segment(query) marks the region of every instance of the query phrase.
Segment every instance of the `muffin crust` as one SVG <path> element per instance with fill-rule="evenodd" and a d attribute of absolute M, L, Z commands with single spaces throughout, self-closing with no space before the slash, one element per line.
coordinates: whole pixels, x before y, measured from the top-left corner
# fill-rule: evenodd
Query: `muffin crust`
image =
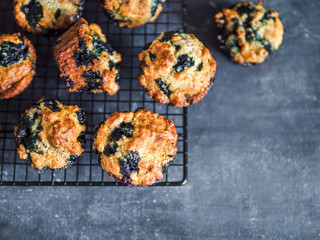
<path fill-rule="evenodd" d="M 132 28 L 140 26 L 148 22 L 152 22 L 156 20 L 156 19 L 163 9 L 162 4 L 166 0 L 132 0 L 128 1 L 124 0 L 98 0 L 101 7 L 111 19 L 115 21 L 121 27 L 125 27 Z"/>
<path fill-rule="evenodd" d="M 96 126 L 96 131 L 93 137 L 93 149 L 99 153 L 100 164 L 102 168 L 118 181 L 127 185 L 144 186 L 151 185 L 162 179 L 170 162 L 172 162 L 177 152 L 177 133 L 173 122 L 154 112 L 144 109 L 140 109 L 135 112 L 115 112 L 101 124 Z"/>
<path fill-rule="evenodd" d="M 284 27 L 279 17 L 278 12 L 270 10 L 266 10 L 262 1 L 257 3 L 247 2 L 242 2 L 238 3 L 233 7 L 229 9 L 224 7 L 221 12 L 220 12 L 215 15 L 215 19 L 219 26 L 222 30 L 222 34 L 218 38 L 222 44 L 222 45 L 229 53 L 233 61 L 241 65 L 260 64 L 264 62 L 268 57 L 271 54 L 279 48 L 283 40 Z"/>
<path fill-rule="evenodd" d="M 43 0 L 14 0 L 14 15 L 18 24 L 29 32 L 47 34 L 54 34 L 62 31 L 68 28 L 78 19 L 81 14 L 83 7 L 84 0 L 49 0 L 51 1 Z"/>
<path fill-rule="evenodd" d="M 72 164 L 82 153 L 84 149 L 85 139 L 85 135 L 84 133 L 86 129 L 85 122 L 85 113 L 81 108 L 75 105 L 65 105 L 56 100 L 48 100 L 40 99 L 39 101 L 31 105 L 24 113 L 15 129 L 14 133 L 17 145 L 17 150 L 20 157 L 22 159 L 31 166 L 39 170 L 40 172 L 44 170 L 57 170 L 66 168 Z"/>
<path fill-rule="evenodd" d="M 139 77 L 140 84 L 150 97 L 163 104 L 169 104 L 175 107 L 186 107 L 201 100 L 207 93 L 213 83 L 216 70 L 216 62 L 213 58 L 209 50 L 192 34 L 185 33 L 180 30 L 174 31 L 164 32 L 151 43 L 147 44 L 144 49 L 139 55 L 140 64 Z"/>
<path fill-rule="evenodd" d="M 121 55 L 112 49 L 101 29 L 98 25 L 93 23 L 89 25 L 85 19 L 81 18 L 73 26 L 61 36 L 57 40 L 53 47 L 54 51 L 54 57 L 60 71 L 60 77 L 66 81 L 66 87 L 69 92 L 99 93 L 106 92 L 110 95 L 114 95 L 119 89 L 118 81 L 120 77 L 118 64 L 121 60 Z"/>
<path fill-rule="evenodd" d="M 0 99 L 7 99 L 13 97 L 17 95 L 28 87 L 32 80 L 35 74 L 36 52 L 31 42 L 26 37 L 22 37 L 20 33 L 15 33 L 13 34 L 5 34 L 0 36 Z"/>

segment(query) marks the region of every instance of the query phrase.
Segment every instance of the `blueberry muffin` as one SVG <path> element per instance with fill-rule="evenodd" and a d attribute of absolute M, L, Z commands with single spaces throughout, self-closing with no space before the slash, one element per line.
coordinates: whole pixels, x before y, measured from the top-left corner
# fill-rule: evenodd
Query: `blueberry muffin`
<path fill-rule="evenodd" d="M 27 88 L 31 82 L 35 74 L 36 54 L 35 50 L 31 42 L 26 37 L 22 37 L 19 32 L 12 34 L 5 34 L 0 36 L 0 99 L 6 99 L 15 96 Z"/>
<path fill-rule="evenodd" d="M 145 186 L 154 184 L 162 178 L 166 172 L 169 163 L 173 161 L 177 151 L 177 133 L 173 122 L 154 112 L 143 109 L 139 109 L 135 112 L 118 112 L 114 113 L 102 123 L 96 126 L 96 131 L 93 137 L 93 149 L 97 151 L 100 155 L 99 159 L 101 167 L 112 177 L 118 181 L 127 185 L 141 186 Z"/>
<path fill-rule="evenodd" d="M 86 20 L 81 17 L 74 25 L 61 36 L 57 40 L 54 45 L 54 57 L 60 71 L 60 75 L 66 82 L 66 86 L 69 92 L 75 92 L 86 93 L 90 92 L 95 93 L 99 93 L 106 92 L 110 95 L 114 95 L 119 89 L 119 68 L 118 64 L 121 60 L 121 55 L 112 49 L 101 29 L 97 24 L 88 24 Z"/>
<path fill-rule="evenodd" d="M 207 93 L 213 83 L 216 70 L 216 62 L 213 58 L 210 52 L 193 34 L 185 33 L 180 30 L 174 31 L 164 32 L 151 43 L 147 44 L 139 55 L 140 64 L 139 75 L 139 80 L 142 87 L 150 97 L 163 104 L 169 104 L 175 107 L 185 107 L 191 104 L 196 103 L 202 99 Z"/>
<path fill-rule="evenodd" d="M 229 9 L 225 8 L 220 12 L 215 15 L 215 19 L 218 25 L 221 29 L 222 34 L 217 37 L 221 43 L 223 48 L 227 50 L 233 61 L 241 65 L 260 64 L 264 62 L 268 57 L 271 54 L 279 48 L 283 39 L 284 28 L 282 23 L 278 16 L 278 12 L 270 10 L 266 10 L 262 1 L 257 3 L 247 2 L 241 2 Z"/>
<path fill-rule="evenodd" d="M 98 0 L 101 7 L 111 19 L 115 21 L 120 27 L 125 27 L 132 28 L 140 26 L 148 22 L 152 22 L 156 19 L 163 9 L 162 4 L 166 0 L 132 0 L 128 1 L 124 0 Z"/>
<path fill-rule="evenodd" d="M 84 0 L 50 0 L 52 1 L 44 0 L 13 0 L 14 8 L 14 15 L 18 24 L 29 32 L 47 34 L 52 34 L 60 32 L 70 27 L 79 17 L 83 8 L 83 4 Z"/>
<path fill-rule="evenodd" d="M 20 157 L 22 159 L 31 166 L 39 170 L 40 172 L 44 170 L 55 170 L 67 168 L 69 166 L 81 155 L 84 150 L 85 138 L 85 132 L 86 128 L 85 123 L 85 113 L 81 108 L 75 105 L 65 105 L 56 100 L 48 100 L 40 99 L 39 101 L 31 105 L 22 116 L 19 123 L 15 128 L 14 133 L 17 145 L 17 150 Z"/>

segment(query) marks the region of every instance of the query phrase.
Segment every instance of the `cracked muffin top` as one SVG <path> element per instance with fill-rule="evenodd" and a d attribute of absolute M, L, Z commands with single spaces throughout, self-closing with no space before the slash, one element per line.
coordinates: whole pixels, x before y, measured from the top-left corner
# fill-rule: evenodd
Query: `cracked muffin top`
<path fill-rule="evenodd" d="M 140 26 L 148 22 L 152 22 L 156 19 L 163 9 L 162 4 L 166 0 L 129 0 L 131 1 L 123 0 L 98 0 L 101 7 L 111 19 L 115 21 L 120 27 L 125 27 L 132 28 Z"/>
<path fill-rule="evenodd" d="M 75 92 L 86 93 L 90 92 L 95 93 L 99 93 L 106 92 L 110 95 L 114 95 L 119 89 L 119 68 L 118 64 L 121 60 L 121 55 L 112 48 L 98 25 L 93 23 L 89 25 L 85 19 L 81 18 L 74 25 L 61 36 L 58 38 L 53 47 L 54 51 L 54 57 L 60 71 L 60 77 L 66 81 L 66 87 L 69 92 Z"/>
<path fill-rule="evenodd" d="M 191 104 L 196 103 L 202 99 L 207 93 L 213 83 L 216 70 L 216 62 L 213 58 L 210 52 L 194 35 L 179 30 L 164 32 L 151 43 L 147 44 L 139 55 L 140 65 L 139 74 L 139 80 L 142 87 L 150 97 L 163 104 L 169 104 L 175 107 L 185 107 Z"/>
<path fill-rule="evenodd" d="M 254 3 L 250 2 L 241 2 L 230 8 L 223 8 L 222 11 L 215 15 L 215 19 L 218 25 L 222 30 L 222 34 L 218 36 L 218 38 L 231 57 L 233 61 L 241 65 L 260 64 L 264 62 L 268 57 L 271 54 L 279 48 L 283 39 L 284 28 L 277 11 L 265 10 L 263 2 Z"/>
<path fill-rule="evenodd" d="M 81 155 L 84 150 L 85 138 L 85 132 L 86 128 L 85 123 L 85 114 L 83 110 L 76 105 L 65 105 L 56 100 L 47 100 L 41 99 L 37 102 L 32 104 L 22 115 L 20 121 L 16 127 L 14 133 L 17 145 L 17 150 L 20 157 L 22 159 L 31 166 L 41 171 L 46 170 L 55 170 L 67 168 L 70 165 Z"/>
<path fill-rule="evenodd" d="M 19 32 L 12 34 L 5 34 L 0 36 L 0 99 L 5 99 L 10 98 L 15 96 L 27 88 L 31 82 L 35 74 L 36 54 L 35 50 L 31 42 L 26 37 L 22 37 Z"/>
<path fill-rule="evenodd" d="M 167 119 L 160 115 L 149 110 L 143 109 L 139 109 L 135 112 L 115 112 L 101 124 L 96 126 L 96 131 L 94 137 L 93 149 L 99 153 L 99 160 L 102 168 L 118 181 L 127 185 L 136 185 L 145 186 L 154 184 L 162 178 L 166 172 L 169 163 L 173 161 L 177 151 L 177 134 L 175 126 L 171 120 Z"/>
<path fill-rule="evenodd" d="M 62 31 L 68 28 L 78 19 L 81 14 L 83 7 L 84 0 L 50 0 L 52 1 L 44 0 L 14 0 L 14 15 L 18 24 L 29 32 L 47 34 L 54 34 L 58 32 Z"/>

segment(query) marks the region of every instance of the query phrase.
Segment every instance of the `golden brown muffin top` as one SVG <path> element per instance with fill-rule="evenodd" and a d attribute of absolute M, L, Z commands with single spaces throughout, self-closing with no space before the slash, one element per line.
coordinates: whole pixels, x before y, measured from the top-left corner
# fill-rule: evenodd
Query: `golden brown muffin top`
<path fill-rule="evenodd" d="M 4 99 L 12 97 L 18 94 L 22 91 L 29 85 L 32 80 L 35 73 L 36 52 L 32 44 L 26 37 L 22 37 L 20 33 L 16 33 L 12 34 L 4 34 L 0 36 L 0 99 Z"/>
<path fill-rule="evenodd" d="M 282 43 L 284 30 L 283 24 L 279 18 L 278 12 L 270 10 L 265 10 L 263 2 L 254 3 L 250 2 L 241 2 L 229 9 L 224 7 L 221 12 L 218 13 L 214 16 L 219 27 L 222 28 L 222 36 L 219 37 L 225 47 L 229 52 L 231 56 L 236 63 L 245 65 L 252 64 L 259 64 L 265 61 L 270 54 L 278 49 Z"/>
<path fill-rule="evenodd" d="M 68 28 L 78 19 L 81 14 L 83 7 L 84 0 L 20 0 L 14 0 L 14 15 L 18 24 L 25 29 L 30 32 L 47 34 L 48 33 L 55 33 Z"/>
<path fill-rule="evenodd" d="M 135 112 L 117 112 L 113 114 L 101 124 L 97 126 L 96 132 L 94 137 L 93 149 L 100 153 L 100 163 L 102 168 L 117 180 L 128 185 L 138 185 L 145 186 L 153 184 L 164 177 L 164 170 L 173 159 L 177 151 L 177 133 L 173 122 L 154 112 L 144 109 L 140 109 Z"/>
<path fill-rule="evenodd" d="M 148 22 L 153 22 L 158 16 L 163 9 L 162 4 L 166 0 L 129 0 L 131 1 L 123 0 L 98 0 L 100 5 L 106 12 L 110 17 L 118 23 L 120 27 L 125 27 L 132 28 L 140 26 Z"/>
<path fill-rule="evenodd" d="M 113 50 L 99 26 L 93 23 L 89 25 L 85 19 L 81 18 L 74 25 L 61 36 L 59 37 L 54 45 L 54 56 L 59 68 L 61 77 L 66 80 L 67 88 L 69 92 L 88 92 L 99 93 L 106 92 L 110 95 L 115 94 L 119 89 L 118 81 L 119 79 L 119 69 L 118 64 L 121 60 L 121 54 Z"/>
<path fill-rule="evenodd" d="M 206 95 L 212 84 L 216 70 L 216 62 L 213 58 L 210 52 L 193 34 L 185 33 L 182 31 L 171 31 L 164 32 L 151 43 L 147 44 L 144 49 L 139 55 L 140 64 L 139 79 L 141 85 L 150 97 L 163 104 L 169 104 L 175 107 L 184 107 L 199 101 Z"/>
<path fill-rule="evenodd" d="M 78 156 L 80 156 L 84 149 L 84 133 L 86 129 L 84 111 L 76 105 L 65 105 L 56 100 L 46 100 L 40 99 L 39 101 L 31 105 L 31 107 L 23 114 L 19 123 L 15 128 L 14 134 L 16 138 L 18 153 L 21 159 L 22 159 L 40 171 L 48 169 L 56 170 L 65 168 L 72 164 Z"/>

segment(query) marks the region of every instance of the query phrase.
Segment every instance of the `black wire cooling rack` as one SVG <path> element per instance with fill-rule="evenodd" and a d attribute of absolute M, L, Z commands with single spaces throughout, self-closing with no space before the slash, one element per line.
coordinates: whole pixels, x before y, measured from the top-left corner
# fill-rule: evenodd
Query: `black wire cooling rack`
<path fill-rule="evenodd" d="M 92 150 L 91 136 L 95 124 L 100 122 L 116 111 L 133 111 L 140 107 L 154 111 L 174 121 L 178 134 L 178 152 L 174 162 L 170 166 L 166 175 L 156 186 L 181 186 L 187 181 L 187 161 L 188 157 L 187 140 L 187 108 L 175 108 L 157 103 L 151 99 L 144 93 L 137 80 L 138 64 L 138 55 L 146 43 L 151 41 L 163 31 L 181 29 L 186 29 L 185 15 L 186 11 L 184 0 L 168 0 L 164 4 L 164 9 L 156 21 L 134 29 L 124 29 L 113 25 L 99 7 L 95 0 L 86 0 L 83 17 L 90 23 L 97 23 L 103 30 L 112 46 L 122 54 L 123 60 L 120 65 L 121 69 L 120 91 L 112 97 L 106 94 L 69 94 L 65 87 L 64 81 L 59 78 L 57 66 L 53 60 L 52 46 L 57 36 L 39 36 L 27 33 L 17 26 L 13 17 L 11 0 L 0 0 L 0 34 L 20 32 L 31 40 L 37 50 L 37 62 L 36 75 L 30 86 L 21 94 L 8 100 L 0 100 L 0 185 L 44 185 L 67 186 L 75 185 L 84 186 L 118 186 L 123 185 L 116 182 L 103 171 L 98 162 L 98 156 Z M 45 172 L 41 174 L 36 170 L 25 164 L 17 155 L 13 132 L 14 128 L 21 114 L 30 104 L 44 96 L 48 98 L 56 98 L 67 104 L 77 104 L 86 110 L 88 122 L 87 141 L 85 151 L 76 163 L 68 169 L 54 172 Z"/>

